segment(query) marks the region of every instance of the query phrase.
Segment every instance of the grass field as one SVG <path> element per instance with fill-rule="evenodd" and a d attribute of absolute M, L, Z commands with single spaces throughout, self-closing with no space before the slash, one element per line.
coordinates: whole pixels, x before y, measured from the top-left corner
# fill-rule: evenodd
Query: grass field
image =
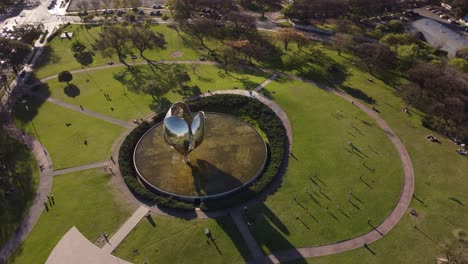
<path fill-rule="evenodd" d="M 457 146 L 442 136 L 421 126 L 421 115 L 416 111 L 410 108 L 410 115 L 405 114 L 402 110 L 406 104 L 401 99 L 395 96 L 393 88 L 379 80 L 375 80 L 375 84 L 366 82 L 367 78 L 374 78 L 367 73 L 353 67 L 349 84 L 359 88 L 362 94 L 372 98 L 376 101 L 375 105 L 381 111 L 381 115 L 394 130 L 405 145 L 412 160 L 415 172 L 415 198 L 409 207 L 417 209 L 418 217 L 406 215 L 403 219 L 390 234 L 369 246 L 376 254 L 375 256 L 365 249 L 361 249 L 332 256 L 309 260 L 313 263 L 353 263 L 353 260 L 359 259 L 363 263 L 432 263 L 436 257 L 445 257 L 446 245 L 453 251 L 454 244 L 458 247 L 458 233 L 468 231 L 468 210 L 466 206 L 468 195 L 466 191 L 466 171 L 468 171 L 468 163 L 465 157 L 458 155 L 455 151 Z M 349 59 L 345 59 L 330 52 L 334 59 L 345 66 L 352 67 Z M 433 134 L 441 140 L 441 144 L 430 143 L 424 137 L 429 134 Z M 361 101 L 367 103 L 365 99 Z"/>
<path fill-rule="evenodd" d="M 124 130 L 122 127 L 53 104 L 47 102 L 43 102 L 37 98 L 30 98 L 26 103 L 19 102 L 15 109 L 15 121 L 17 126 L 38 139 L 46 148 L 49 152 L 55 170 L 70 167 L 82 165 L 108 160 L 111 149 L 113 143 Z M 24 108 L 27 104 L 29 111 Z M 72 124 L 66 127 L 66 123 Z M 83 144 L 86 139 L 87 145 Z"/>
<path fill-rule="evenodd" d="M 67 39 L 60 39 L 60 37 L 55 37 L 52 41 L 48 43 L 45 49 L 44 54 L 36 67 L 35 72 L 36 77 L 41 78 L 48 76 L 58 74 L 60 71 L 67 70 L 79 69 L 83 67 L 75 59 L 71 50 L 71 46 L 74 40 L 79 40 L 85 44 L 89 50 L 93 51 L 95 55 L 93 59 L 93 63 L 86 67 L 93 67 L 106 64 L 108 61 L 118 62 L 117 55 L 111 58 L 103 57 L 99 51 L 93 50 L 93 44 L 95 43 L 101 28 L 100 26 L 91 27 L 87 30 L 84 26 L 78 25 L 72 25 L 64 29 L 69 32 L 73 32 L 73 36 L 71 40 Z M 173 29 L 165 25 L 153 25 L 152 29 L 157 32 L 164 34 L 167 43 L 164 49 L 147 50 L 144 54 L 148 59 L 157 60 L 198 60 L 200 55 L 206 54 L 206 50 L 202 49 L 189 37 L 182 33 L 180 35 Z M 129 58 L 125 59 L 128 63 L 142 61 L 142 57 L 135 60 Z M 211 41 L 207 41 L 207 44 L 216 45 Z M 139 56 L 139 52 L 134 51 L 135 54 Z"/>
<path fill-rule="evenodd" d="M 249 256 L 248 251 L 237 229 L 229 216 L 217 219 L 187 221 L 187 220 L 152 215 L 155 227 L 146 219 L 142 219 L 141 221 L 123 242 L 119 246 L 115 252 L 118 257 L 133 263 L 219 263 L 245 263 Z M 216 238 L 214 242 L 209 240 L 204 233 L 205 228 L 209 229 L 212 235 Z"/>
<path fill-rule="evenodd" d="M 280 78 L 266 87 L 273 99 L 286 111 L 293 127 L 294 139 L 289 166 L 280 189 L 263 203 L 248 209 L 249 213 L 255 220 L 252 232 L 265 253 L 291 248 L 327 244 L 362 234 L 373 228 L 367 223 L 370 217 L 372 225 L 379 225 L 396 204 L 402 185 L 402 171 L 399 157 L 383 131 L 367 116 L 349 103 L 312 85 Z M 409 115 L 402 112 L 405 104 L 395 93 L 397 85 L 405 81 L 398 76 L 387 75 L 385 82 L 355 66 L 356 58 L 344 53 L 340 56 L 325 46 L 318 51 L 310 50 L 298 51 L 295 45 L 290 45 L 290 51 L 281 57 L 283 62 L 268 64 L 275 69 L 332 85 L 368 105 L 376 107 L 405 145 L 413 162 L 416 180 L 415 194 L 411 207 L 417 210 L 418 217 L 406 215 L 389 234 L 369 246 L 370 250 L 363 248 L 335 255 L 309 259 L 309 263 L 433 263 L 436 257 L 444 256 L 447 247 L 455 252 L 459 235 L 468 232 L 468 194 L 466 190 L 467 158 L 454 153 L 457 146 L 441 136 L 421 126 L 421 113 L 410 108 Z M 187 263 L 241 263 L 249 256 L 238 233 L 230 219 L 190 221 L 154 216 L 155 228 L 145 218 L 116 250 L 116 256 L 137 263 L 149 261 Z M 43 214 L 38 224 L 13 259 L 11 263 L 33 263 L 38 259 L 43 261 L 57 241 L 73 224 L 92 241 L 103 231 L 112 232 L 131 212 L 118 206 L 115 200 L 109 199 L 108 176 L 92 171 L 55 177 L 53 191 L 58 203 L 51 212 Z M 122 131 L 120 127 L 35 99 L 30 99 L 28 113 L 20 103 L 16 109 L 16 123 L 41 141 L 50 152 L 55 169 L 79 165 L 108 159 L 112 143 Z M 112 77 L 123 67 L 75 74 L 72 83 L 79 88 L 79 94 L 72 97 L 64 92 L 65 85 L 54 80 L 48 81 L 49 90 L 40 91 L 70 104 L 82 105 L 93 111 L 124 120 L 138 118 L 150 113 L 151 96 L 128 92 L 124 95 L 122 85 Z M 192 79 L 189 85 L 199 85 L 201 92 L 246 87 L 251 89 L 265 80 L 269 76 L 248 72 L 232 73 L 234 77 L 219 75 L 215 66 L 198 66 L 188 69 Z M 168 26 L 154 26 L 156 30 L 165 33 L 168 44 L 165 50 L 149 51 L 146 55 L 152 59 L 177 60 L 195 60 L 205 52 L 196 45 L 188 45 Z M 56 38 L 48 45 L 51 49 L 49 56 L 35 72 L 41 78 L 61 71 L 81 68 L 70 51 L 71 41 Z M 98 27 L 87 30 L 78 26 L 72 26 L 68 29 L 89 45 L 97 35 Z M 215 236 L 218 248 L 204 236 L 203 231 L 207 226 Z M 97 54 L 91 67 L 105 64 L 109 60 Z M 441 144 L 430 143 L 424 137 L 431 133 L 441 140 Z M 181 94 L 169 92 L 166 96 L 171 101 L 181 100 Z M 102 211 L 95 215 L 94 202 Z M 105 99 L 104 93 L 110 94 L 111 101 Z M 181 57 L 173 56 L 174 52 L 182 52 Z M 66 201 L 66 208 L 61 206 L 60 201 Z M 58 227 L 50 233 L 50 226 Z M 71 122 L 72 126 L 66 127 L 65 122 Z M 87 147 L 82 142 L 86 139 L 89 143 Z"/>
<path fill-rule="evenodd" d="M 288 248 L 327 244 L 349 238 L 364 233 L 372 228 L 367 222 L 369 217 L 374 225 L 380 224 L 395 205 L 401 191 L 403 175 L 398 155 L 390 141 L 382 130 L 365 114 L 349 103 L 312 85 L 295 81 L 280 79 L 267 86 L 275 101 L 286 111 L 293 127 L 292 157 L 280 189 L 267 199 L 265 206 L 252 209 L 256 222 L 252 232 L 263 249 L 267 253 Z"/>
<path fill-rule="evenodd" d="M 7 167 L 5 168 L 0 168 L 2 185 L 0 189 L 0 195 L 2 195 L 2 200 L 0 214 L 0 247 L 7 241 L 19 225 L 30 207 L 35 194 L 39 178 L 39 174 L 37 162 L 34 156 L 25 145 L 7 136 L 0 137 L 2 149 L 0 155 L 0 165 Z M 8 194 L 9 190 L 13 190 L 13 192 Z"/>
<path fill-rule="evenodd" d="M 67 174 L 54 177 L 51 194 L 54 194 L 55 205 L 50 207 L 48 212 L 44 210 L 39 220 L 27 238 L 20 247 L 10 259 L 8 263 L 44 263 L 51 251 L 61 238 L 71 227 L 76 226 L 81 233 L 93 243 L 105 231 L 111 236 L 127 219 L 131 215 L 132 211 L 129 205 L 125 202 L 121 202 L 122 199 L 121 194 L 113 190 L 112 183 L 112 176 L 101 171 L 93 170 L 88 170 L 75 173 Z"/>
<path fill-rule="evenodd" d="M 41 93 L 48 94 L 52 97 L 71 104 L 84 106 L 87 109 L 116 118 L 124 120 L 130 120 L 143 117 L 151 113 L 150 105 L 153 101 L 152 97 L 147 94 L 134 92 L 113 78 L 114 74 L 127 70 L 123 67 L 116 68 L 97 70 L 90 70 L 73 76 L 73 80 L 71 84 L 75 85 L 78 90 L 72 95 L 66 93 L 67 84 L 58 82 L 58 80 L 54 79 L 47 82 L 47 86 L 43 86 L 40 91 Z M 257 71 L 239 72 L 229 72 L 228 76 L 217 67 L 208 65 L 199 65 L 192 67 L 187 65 L 183 66 L 191 76 L 191 81 L 186 84 L 189 86 L 198 86 L 202 92 L 231 89 L 235 87 L 242 89 L 253 89 L 264 81 L 269 77 L 262 73 Z M 165 96 L 169 100 L 173 102 L 183 99 L 181 93 L 169 91 Z M 159 78 L 150 71 L 148 66 L 138 66 L 145 78 Z M 112 101 L 107 100 L 104 94 L 108 94 Z"/>

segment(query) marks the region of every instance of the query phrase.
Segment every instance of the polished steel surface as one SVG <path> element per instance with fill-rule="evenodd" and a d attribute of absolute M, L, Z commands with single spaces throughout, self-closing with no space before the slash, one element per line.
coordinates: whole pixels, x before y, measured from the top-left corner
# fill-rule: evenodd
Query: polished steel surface
<path fill-rule="evenodd" d="M 163 122 L 164 128 L 164 138 L 167 144 L 184 156 L 184 162 L 189 164 L 188 154 L 202 143 L 206 132 L 205 129 L 205 114 L 202 112 L 197 113 L 194 118 L 188 106 L 183 102 L 176 102 L 171 107 L 167 113 Z"/>

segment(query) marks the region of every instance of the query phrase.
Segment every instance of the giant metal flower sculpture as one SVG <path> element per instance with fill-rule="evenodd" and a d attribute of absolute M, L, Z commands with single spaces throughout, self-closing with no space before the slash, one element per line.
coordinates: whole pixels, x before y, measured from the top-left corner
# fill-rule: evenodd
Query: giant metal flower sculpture
<path fill-rule="evenodd" d="M 188 164 L 189 163 L 188 154 L 202 143 L 205 135 L 205 120 L 206 118 L 204 112 L 200 111 L 194 117 L 186 104 L 182 102 L 176 102 L 171 107 L 167 113 L 163 122 L 164 128 L 164 138 L 168 145 L 184 156 L 184 162 Z"/>

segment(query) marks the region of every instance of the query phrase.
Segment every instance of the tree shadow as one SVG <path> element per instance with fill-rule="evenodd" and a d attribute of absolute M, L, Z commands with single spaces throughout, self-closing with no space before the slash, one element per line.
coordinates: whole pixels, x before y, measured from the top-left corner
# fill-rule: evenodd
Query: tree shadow
<path fill-rule="evenodd" d="M 369 96 L 365 93 L 359 89 L 353 88 L 349 86 L 345 85 L 341 85 L 337 87 L 353 97 L 361 100 L 369 104 L 375 104 L 376 102 L 376 100 Z"/>
<path fill-rule="evenodd" d="M 37 52 L 39 52 L 42 48 L 42 53 L 39 60 L 35 67 L 36 70 L 50 64 L 57 64 L 61 62 L 62 60 L 61 56 L 54 51 L 49 45 L 45 46 L 39 49 Z"/>
<path fill-rule="evenodd" d="M 69 84 L 64 88 L 64 92 L 68 97 L 72 97 L 72 98 L 76 97 L 80 95 L 80 90 L 77 86 L 73 84 Z"/>
<path fill-rule="evenodd" d="M 10 237 L 15 235 L 28 208 L 28 205 L 35 196 L 35 192 L 33 176 L 35 172 L 31 166 L 37 166 L 35 158 L 26 146 L 21 142 L 9 137 L 5 134 L 0 134 L 0 141 L 2 148 L 0 152 L 0 219 L 3 219 L 0 223 L 0 245 L 3 245 Z"/>
<path fill-rule="evenodd" d="M 32 88 L 30 88 L 34 91 L 40 91 L 35 93 L 33 96 L 27 94 L 18 99 L 13 109 L 13 114 L 16 120 L 20 121 L 24 125 L 31 122 L 37 115 L 41 106 L 46 102 L 51 93 L 50 92 L 48 84 L 39 84 Z"/>

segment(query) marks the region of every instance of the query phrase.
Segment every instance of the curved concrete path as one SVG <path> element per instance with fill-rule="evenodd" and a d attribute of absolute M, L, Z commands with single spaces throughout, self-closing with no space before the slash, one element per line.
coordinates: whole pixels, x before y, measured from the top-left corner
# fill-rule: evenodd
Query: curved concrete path
<path fill-rule="evenodd" d="M 33 153 L 38 163 L 38 166 L 43 166 L 40 176 L 39 182 L 33 202 L 27 214 L 20 225 L 14 233 L 0 250 L 0 263 L 4 263 L 8 258 L 18 247 L 30 232 L 36 223 L 44 209 L 44 202 L 47 202 L 47 197 L 51 190 L 53 177 L 52 174 L 53 169 L 51 160 L 46 149 L 41 144 L 38 140 L 22 132 L 22 131 L 15 127 L 13 123 L 10 120 L 4 127 L 7 134 L 21 142 L 23 142 Z"/>
<path fill-rule="evenodd" d="M 410 157 L 405 147 L 398 137 L 383 119 L 374 111 L 368 108 L 364 105 L 356 101 L 351 97 L 339 91 L 331 89 L 331 92 L 352 103 L 373 118 L 377 123 L 385 132 L 395 147 L 400 157 L 404 173 L 404 184 L 398 201 L 392 212 L 388 216 L 383 223 L 376 227 L 368 233 L 344 241 L 322 246 L 298 248 L 296 249 L 277 252 L 266 257 L 265 262 L 271 262 L 278 263 L 290 261 L 302 258 L 321 256 L 339 253 L 361 247 L 376 241 L 391 231 L 401 219 L 410 205 L 414 189 L 414 173 Z"/>
<path fill-rule="evenodd" d="M 322 246 L 300 248 L 277 252 L 263 258 L 258 256 L 258 245 L 251 235 L 244 233 L 249 231 L 240 229 L 253 255 L 257 257 L 255 261 L 269 263 L 273 262 L 278 263 L 303 258 L 333 254 L 358 248 L 371 243 L 377 240 L 389 232 L 399 221 L 404 215 L 411 201 L 414 187 L 414 174 L 410 158 L 403 144 L 397 136 L 383 119 L 374 111 L 359 102 L 355 102 L 353 98 L 341 92 L 316 82 L 305 79 L 295 76 L 269 70 L 262 70 L 275 75 L 256 88 L 256 91 L 233 90 L 217 91 L 201 96 L 209 96 L 215 94 L 234 94 L 254 97 L 271 108 L 279 117 L 283 123 L 290 143 L 292 143 L 292 127 L 285 112 L 273 101 L 256 92 L 263 88 L 278 76 L 280 76 L 305 82 L 311 83 L 322 89 L 332 93 L 352 103 L 373 118 L 377 123 L 386 133 L 399 153 L 404 172 L 404 184 L 398 201 L 395 207 L 383 223 L 368 233 L 344 241 Z M 205 213 L 198 210 L 194 212 L 181 212 L 154 207 L 150 207 L 151 211 L 158 214 L 171 215 L 187 218 L 201 218 L 216 217 L 230 213 L 235 213 L 240 207 L 233 208 L 210 213 Z M 128 189 L 120 174 L 120 172 L 117 168 L 114 172 L 115 182 L 119 190 L 132 201 L 137 204 L 141 204 Z M 278 179 L 276 183 L 272 184 L 258 197 L 246 204 L 253 204 L 259 202 L 278 186 L 282 179 Z M 93 70 L 117 67 L 122 67 L 122 64 L 115 64 L 86 69 L 76 70 L 71 73 L 85 72 L 88 70 Z M 114 157 L 118 157 L 119 146 L 125 137 L 125 134 L 115 143 L 112 155 Z M 217 64 L 212 62 L 188 61 L 164 61 L 163 63 L 176 63 Z M 236 224 L 241 226 L 246 223 L 236 223 L 243 220 L 238 217 L 233 217 Z M 56 75 L 44 78 L 40 81 L 46 81 L 57 77 Z M 148 62 L 139 62 L 132 65 L 146 64 Z"/>

